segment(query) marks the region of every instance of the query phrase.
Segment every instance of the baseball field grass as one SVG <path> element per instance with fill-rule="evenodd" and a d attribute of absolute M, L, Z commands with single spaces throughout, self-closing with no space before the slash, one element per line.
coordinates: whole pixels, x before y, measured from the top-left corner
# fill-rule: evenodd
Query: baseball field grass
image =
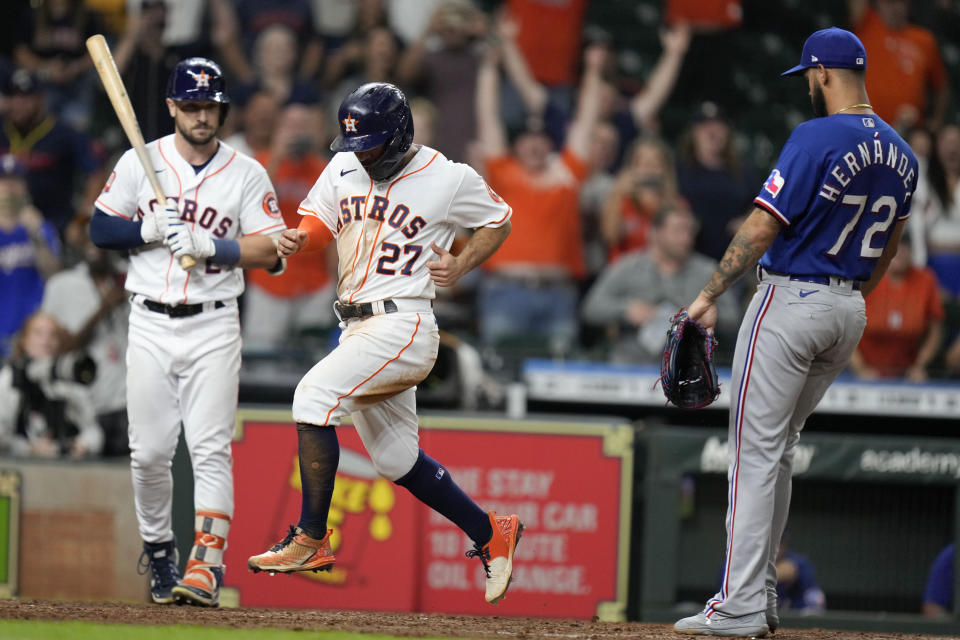
<path fill-rule="evenodd" d="M 0 621 L 0 637 L 4 640 L 305 640 L 309 639 L 326 640 L 400 640 L 395 636 L 351 633 L 330 631 L 261 630 L 204 627 L 198 626 L 142 626 L 77 622 L 9 621 Z"/>

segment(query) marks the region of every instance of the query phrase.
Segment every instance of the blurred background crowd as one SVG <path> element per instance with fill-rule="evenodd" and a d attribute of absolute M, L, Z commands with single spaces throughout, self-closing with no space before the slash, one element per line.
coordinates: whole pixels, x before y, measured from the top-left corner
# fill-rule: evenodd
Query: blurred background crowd
<path fill-rule="evenodd" d="M 178 60 L 193 55 L 210 56 L 225 69 L 232 106 L 220 138 L 263 163 L 272 178 L 287 226 L 298 226 L 297 206 L 326 164 L 340 100 L 363 81 L 397 83 L 411 99 L 417 141 L 474 167 L 514 209 L 513 232 L 497 254 L 453 289 L 439 291 L 435 309 L 445 333 L 436 371 L 420 388 L 425 397 L 450 406 L 493 407 L 527 356 L 657 365 L 669 316 L 694 299 L 744 217 L 791 129 L 810 115 L 806 85 L 778 74 L 796 63 L 803 41 L 812 31 L 835 24 L 856 31 L 868 50 L 867 88 L 874 110 L 911 142 L 922 170 L 905 241 L 884 282 L 868 299 L 869 324 L 848 375 L 867 380 L 953 378 L 960 374 L 960 108 L 950 89 L 960 85 L 960 2 L 953 0 L 219 0 L 5 0 L 0 6 L 0 300 L 0 448 L 18 454 L 77 456 L 126 453 L 124 390 L 127 300 L 123 292 L 124 256 L 93 247 L 86 231 L 94 200 L 126 142 L 85 51 L 85 38 L 98 32 L 107 35 L 147 141 L 173 131 L 164 101 L 167 76 Z M 242 305 L 245 370 L 290 371 L 293 381 L 336 340 L 333 255 L 296 258 L 280 278 L 249 271 Z M 749 280 L 720 298 L 720 365 L 729 363 L 742 310 L 754 283 Z"/>

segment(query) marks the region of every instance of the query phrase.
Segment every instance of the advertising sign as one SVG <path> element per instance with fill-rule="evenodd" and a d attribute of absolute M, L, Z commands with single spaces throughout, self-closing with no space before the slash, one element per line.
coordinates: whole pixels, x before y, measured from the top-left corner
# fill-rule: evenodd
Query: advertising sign
<path fill-rule="evenodd" d="M 352 425 L 337 426 L 341 455 L 329 521 L 337 564 L 332 571 L 271 577 L 246 571 L 246 559 L 274 544 L 299 517 L 301 496 L 295 427 L 284 412 L 241 412 L 234 449 L 236 509 L 226 556 L 226 586 L 237 589 L 240 605 L 510 615 L 624 619 L 632 468 L 632 429 L 626 424 L 547 422 L 433 416 L 421 418 L 421 447 L 441 463 L 459 485 L 486 510 L 518 514 L 526 527 L 515 556 L 513 580 L 507 597 L 495 608 L 484 602 L 484 574 L 479 560 L 463 555 L 473 544 L 456 526 L 415 499 L 405 489 L 377 475 Z"/>

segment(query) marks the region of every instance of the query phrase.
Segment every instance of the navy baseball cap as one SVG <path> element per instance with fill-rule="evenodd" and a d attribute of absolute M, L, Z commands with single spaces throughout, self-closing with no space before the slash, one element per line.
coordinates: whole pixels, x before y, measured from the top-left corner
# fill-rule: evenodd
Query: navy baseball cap
<path fill-rule="evenodd" d="M 837 68 L 866 69 L 867 55 L 864 46 L 857 36 L 849 31 L 834 27 L 817 31 L 808 37 L 804 44 L 800 64 L 781 74 L 787 76 L 802 74 L 806 69 L 822 65 L 826 68 Z"/>

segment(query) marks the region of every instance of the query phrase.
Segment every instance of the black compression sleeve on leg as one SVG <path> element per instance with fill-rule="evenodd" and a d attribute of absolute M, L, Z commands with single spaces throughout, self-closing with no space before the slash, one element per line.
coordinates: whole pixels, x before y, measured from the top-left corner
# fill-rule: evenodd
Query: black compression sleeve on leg
<path fill-rule="evenodd" d="M 492 528 L 488 515 L 456 484 L 447 470 L 429 456 L 421 449 L 412 470 L 394 482 L 410 491 L 417 498 L 447 518 L 459 527 L 479 546 L 486 544 L 492 536 Z"/>
<path fill-rule="evenodd" d="M 338 439 L 334 426 L 320 426 L 298 422 L 297 427 L 302 500 L 301 515 L 298 525 L 311 538 L 322 539 L 327 533 L 327 517 L 331 502 L 339 460 L 340 450 Z"/>

